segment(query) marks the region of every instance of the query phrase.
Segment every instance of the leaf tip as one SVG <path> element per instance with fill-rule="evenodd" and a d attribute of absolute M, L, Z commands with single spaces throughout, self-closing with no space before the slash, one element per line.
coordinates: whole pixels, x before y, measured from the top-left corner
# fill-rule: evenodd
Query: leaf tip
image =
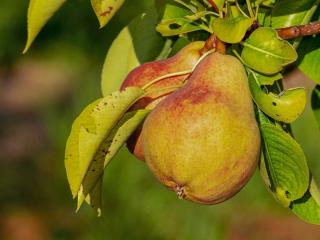
<path fill-rule="evenodd" d="M 22 52 L 22 54 L 26 54 L 27 52 L 30 48 L 34 40 L 34 38 L 31 38 L 28 32 L 28 37 L 24 48 Z"/>

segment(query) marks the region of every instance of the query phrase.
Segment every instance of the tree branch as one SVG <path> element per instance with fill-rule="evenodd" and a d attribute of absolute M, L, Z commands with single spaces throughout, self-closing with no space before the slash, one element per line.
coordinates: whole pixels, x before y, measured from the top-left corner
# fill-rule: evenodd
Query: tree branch
<path fill-rule="evenodd" d="M 312 22 L 308 24 L 299 26 L 294 26 L 285 28 L 277 29 L 278 35 L 283 39 L 292 39 L 310 35 L 319 34 L 320 32 L 320 21 L 315 21 L 317 22 Z"/>
<path fill-rule="evenodd" d="M 208 0 L 208 1 L 211 5 L 215 11 L 219 13 L 219 10 L 217 6 L 213 0 Z"/>
<path fill-rule="evenodd" d="M 320 34 L 320 21 L 316 21 L 305 25 L 295 26 L 284 28 L 277 29 L 278 34 L 281 38 L 286 40 L 291 39 L 293 39 L 301 37 L 308 36 L 316 34 Z M 225 43 L 218 39 L 216 35 L 213 32 L 207 40 L 206 39 L 205 45 L 201 51 L 201 55 L 202 54 L 212 49 L 216 49 L 217 52 L 224 53 L 226 52 L 226 43 Z M 247 33 L 246 37 L 250 37 L 249 36 L 253 31 L 259 27 L 259 26 L 256 21 L 252 26 Z"/>

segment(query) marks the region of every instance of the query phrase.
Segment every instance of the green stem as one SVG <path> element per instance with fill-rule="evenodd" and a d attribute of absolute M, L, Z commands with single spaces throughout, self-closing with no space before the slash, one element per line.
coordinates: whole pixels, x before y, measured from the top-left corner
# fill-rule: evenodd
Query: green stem
<path fill-rule="evenodd" d="M 174 85 L 169 87 L 159 88 L 161 89 L 155 89 L 150 91 L 146 91 L 145 94 L 142 95 L 139 99 L 143 98 L 144 97 L 149 96 L 151 94 L 158 93 L 169 90 L 171 90 L 167 92 L 169 93 L 170 92 L 176 91 L 175 90 L 179 89 L 185 85 L 185 82 L 182 83 L 178 85 Z"/>
<path fill-rule="evenodd" d="M 242 9 L 239 4 L 237 0 L 235 2 L 238 9 L 241 13 L 243 15 L 247 17 L 249 17 Z"/>
<path fill-rule="evenodd" d="M 250 0 L 246 0 L 247 7 L 250 15 L 250 17 L 254 17 L 254 13 L 252 8 L 251 1 Z"/>
<path fill-rule="evenodd" d="M 170 53 L 172 49 L 172 47 L 173 41 L 171 39 L 167 39 L 165 42 L 164 46 L 162 50 L 155 60 L 157 61 L 158 60 L 162 60 L 167 58 Z"/>
<path fill-rule="evenodd" d="M 181 72 L 176 72 L 164 75 L 154 79 L 146 84 L 146 85 L 143 86 L 142 89 L 145 90 L 151 86 L 152 85 L 160 81 L 168 78 L 180 76 L 185 75 L 192 73 L 192 69 L 188 69 L 190 70 L 179 71 Z"/>
<path fill-rule="evenodd" d="M 149 82 L 141 88 L 144 90 L 145 90 L 151 86 L 152 85 L 158 82 L 167 78 L 173 77 L 190 74 L 194 71 L 197 66 L 205 57 L 214 52 L 215 52 L 215 49 L 212 49 L 205 53 L 199 58 L 197 62 L 192 69 L 184 70 L 185 71 L 176 72 L 164 75 L 157 78 Z"/>

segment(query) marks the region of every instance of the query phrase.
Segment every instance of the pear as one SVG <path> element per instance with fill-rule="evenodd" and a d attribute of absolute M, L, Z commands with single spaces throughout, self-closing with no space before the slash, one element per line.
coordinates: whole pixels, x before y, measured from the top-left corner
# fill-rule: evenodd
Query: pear
<path fill-rule="evenodd" d="M 158 78 L 170 74 L 190 70 L 193 68 L 201 56 L 201 51 L 205 43 L 201 41 L 197 41 L 189 44 L 183 48 L 176 54 L 168 59 L 145 63 L 130 72 L 122 84 L 121 90 L 131 86 L 141 88 L 150 82 Z M 145 108 L 152 109 L 163 99 L 174 90 L 174 86 L 180 85 L 188 78 L 189 74 L 185 74 L 166 78 L 151 85 L 147 90 L 148 94 L 135 103 L 130 110 L 133 110 Z M 144 160 L 144 156 L 141 143 L 141 138 L 140 136 L 141 128 L 138 128 L 130 138 L 127 143 L 129 149 L 138 159 Z"/>
<path fill-rule="evenodd" d="M 253 105 L 249 91 L 247 75 L 241 62 L 233 56 L 223 55 L 219 53 L 211 53 L 201 61 L 187 81 L 185 86 L 171 94 L 157 105 L 144 122 L 142 133 L 142 144 L 147 164 L 159 181 L 177 193 L 179 197 L 196 202 L 206 204 L 215 204 L 226 200 L 238 192 L 247 182 L 256 168 L 260 152 L 260 135 L 254 113 Z"/>

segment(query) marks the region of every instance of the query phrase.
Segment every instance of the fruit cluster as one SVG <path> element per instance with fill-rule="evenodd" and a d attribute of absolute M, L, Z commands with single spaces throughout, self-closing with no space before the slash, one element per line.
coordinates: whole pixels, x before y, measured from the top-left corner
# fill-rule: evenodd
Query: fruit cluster
<path fill-rule="evenodd" d="M 248 85 L 248 80 L 244 67 L 238 59 L 229 55 L 224 55 L 217 52 L 210 52 L 201 57 L 200 53 L 204 44 L 200 42 L 192 42 L 174 56 L 168 59 L 144 64 L 133 70 L 123 82 L 121 89 L 128 87 L 138 87 L 143 88 L 147 85 L 145 96 L 139 100 L 133 105 L 132 109 L 147 108 L 153 109 L 142 125 L 132 136 L 128 142 L 129 149 L 138 158 L 145 161 L 158 180 L 166 186 L 176 192 L 178 197 L 205 204 L 213 204 L 221 202 L 231 197 L 243 187 L 255 170 L 260 152 L 260 134 L 254 114 L 253 105 Z M 184 74 L 176 76 L 171 76 L 184 70 L 195 68 L 191 74 Z M 168 87 L 181 86 L 180 88 L 173 90 Z M 160 78 L 166 75 L 170 77 Z M 153 79 L 159 79 L 156 83 Z"/>

